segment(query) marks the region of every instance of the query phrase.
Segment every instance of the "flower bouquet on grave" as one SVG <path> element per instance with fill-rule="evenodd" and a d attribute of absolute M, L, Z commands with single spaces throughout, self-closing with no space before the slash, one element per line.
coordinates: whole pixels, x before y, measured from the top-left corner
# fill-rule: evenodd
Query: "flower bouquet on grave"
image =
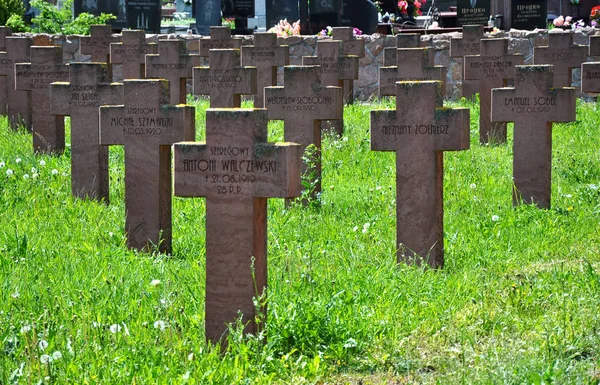
<path fill-rule="evenodd" d="M 600 25 L 600 6 L 596 6 L 591 9 L 590 18 L 590 25 L 593 27 L 599 27 Z"/>
<path fill-rule="evenodd" d="M 300 34 L 300 19 L 292 24 L 291 24 L 285 19 L 280 21 L 278 24 L 268 30 L 267 32 L 272 33 L 276 33 L 278 37 L 296 36 Z"/>
<path fill-rule="evenodd" d="M 331 37 L 333 34 L 333 29 L 331 26 L 327 26 L 326 28 L 321 31 L 316 35 L 319 37 Z M 359 29 L 355 27 L 353 29 L 353 36 L 360 36 L 362 35 L 362 31 Z"/>
<path fill-rule="evenodd" d="M 426 0 L 400 0 L 398 3 L 398 7 L 400 14 L 400 16 L 397 21 L 402 24 L 411 24 L 416 25 L 415 17 L 422 15 L 421 9 L 422 5 L 426 4 Z"/>

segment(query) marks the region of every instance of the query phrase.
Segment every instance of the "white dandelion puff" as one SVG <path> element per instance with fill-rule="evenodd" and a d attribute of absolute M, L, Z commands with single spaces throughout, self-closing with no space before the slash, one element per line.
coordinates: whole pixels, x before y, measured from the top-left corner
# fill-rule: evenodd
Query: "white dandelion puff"
<path fill-rule="evenodd" d="M 44 161 L 43 159 L 39 161 L 39 163 L 41 166 L 45 166 L 46 164 L 45 159 Z"/>
<path fill-rule="evenodd" d="M 48 347 L 48 342 L 44 340 L 40 340 L 38 344 L 38 348 L 43 351 L 44 350 Z"/>
<path fill-rule="evenodd" d="M 152 286 L 156 286 L 160 285 L 161 281 L 157 279 L 155 279 L 151 281 L 150 284 Z"/>
<path fill-rule="evenodd" d="M 492 221 L 496 222 L 500 220 L 500 217 L 497 215 L 493 215 L 491 219 L 492 219 Z"/>
<path fill-rule="evenodd" d="M 52 175 L 57 175 L 59 173 L 57 169 L 53 169 L 51 172 Z"/>
<path fill-rule="evenodd" d="M 62 357 L 62 353 L 59 351 L 55 351 L 52 355 L 52 359 L 56 361 L 56 360 L 60 360 Z"/>
<path fill-rule="evenodd" d="M 51 356 L 47 354 L 44 354 L 40 356 L 40 362 L 43 364 L 47 364 L 52 361 L 52 357 Z"/>
<path fill-rule="evenodd" d="M 6 174 L 8 176 L 12 176 L 14 173 L 12 169 L 7 169 Z"/>

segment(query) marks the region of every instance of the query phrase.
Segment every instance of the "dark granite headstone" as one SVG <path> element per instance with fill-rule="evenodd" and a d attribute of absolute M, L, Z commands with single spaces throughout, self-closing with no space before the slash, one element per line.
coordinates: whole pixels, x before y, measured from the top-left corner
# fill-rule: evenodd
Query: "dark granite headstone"
<path fill-rule="evenodd" d="M 491 12 L 490 0 L 457 0 L 457 11 L 458 25 L 487 25 Z"/>
<path fill-rule="evenodd" d="M 224 17 L 246 17 L 244 18 L 254 17 L 255 13 L 255 9 L 254 0 L 222 0 L 222 11 Z"/>
<path fill-rule="evenodd" d="M 512 0 L 511 9 L 511 28 L 526 30 L 532 30 L 537 28 L 543 29 L 547 27 L 547 0 Z"/>
<path fill-rule="evenodd" d="M 360 29 L 363 34 L 372 34 L 376 31 L 378 24 L 378 11 L 374 4 L 369 0 L 345 0 L 342 15 L 342 25 L 354 27 Z"/>
<path fill-rule="evenodd" d="M 127 21 L 127 27 L 130 29 L 140 29 L 152 33 L 160 33 L 162 1 L 160 0 L 127 0 L 127 9 L 126 13 Z"/>
<path fill-rule="evenodd" d="M 333 27 L 342 25 L 341 24 L 342 0 L 314 0 L 309 2 L 310 14 L 310 19 L 311 29 L 314 34 L 329 26 Z"/>
<path fill-rule="evenodd" d="M 221 2 L 218 0 L 196 0 L 196 29 L 198 34 L 206 36 L 210 34 L 210 27 L 221 26 L 222 21 L 221 18 Z"/>
<path fill-rule="evenodd" d="M 290 24 L 300 19 L 299 18 L 299 11 L 298 0 L 266 0 L 266 22 L 267 30 L 277 24 L 282 20 L 287 19 Z"/>

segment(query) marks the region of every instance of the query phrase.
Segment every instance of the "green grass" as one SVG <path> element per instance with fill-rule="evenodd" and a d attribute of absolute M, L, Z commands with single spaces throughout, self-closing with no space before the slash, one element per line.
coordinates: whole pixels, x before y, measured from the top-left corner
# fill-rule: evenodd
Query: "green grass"
<path fill-rule="evenodd" d="M 342 139 L 327 135 L 323 142 L 323 192 L 320 205 L 285 209 L 282 199 L 269 201 L 269 268 L 268 321 L 263 336 L 245 336 L 233 327 L 226 353 L 204 343 L 204 199 L 173 199 L 173 256 L 140 254 L 127 250 L 124 238 L 123 149 L 111 149 L 111 206 L 71 198 L 68 151 L 59 157 L 32 154 L 31 133 L 8 130 L 6 120 L 0 121 L 0 203 L 0 384 L 56 383 L 151 384 L 288 384 L 471 383 L 534 384 L 599 383 L 600 377 L 600 161 L 599 108 L 594 104 L 578 103 L 578 122 L 554 125 L 552 209 L 540 210 L 530 206 L 513 208 L 511 198 L 512 153 L 510 136 L 508 146 L 483 147 L 478 144 L 477 108 L 465 100 L 458 104 L 471 107 L 471 150 L 445 153 L 445 268 L 440 271 L 395 264 L 395 154 L 370 151 L 369 136 L 369 111 L 383 106 L 359 104 L 345 108 L 346 136 Z M 204 138 L 205 100 L 197 105 L 197 139 Z M 282 140 L 282 123 L 271 122 L 270 140 Z M 42 364 L 42 355 L 61 351 L 62 358 Z"/>

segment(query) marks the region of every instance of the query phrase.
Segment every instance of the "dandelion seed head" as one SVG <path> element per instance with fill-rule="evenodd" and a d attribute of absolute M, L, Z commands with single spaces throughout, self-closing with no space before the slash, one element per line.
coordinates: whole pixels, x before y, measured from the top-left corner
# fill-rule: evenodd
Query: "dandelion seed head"
<path fill-rule="evenodd" d="M 24 180 L 26 180 L 30 178 L 31 177 L 27 174 L 24 174 L 23 177 Z"/>
<path fill-rule="evenodd" d="M 491 219 L 493 219 L 491 220 L 495 222 L 499 221 L 500 217 L 497 215 L 493 215 Z"/>
<path fill-rule="evenodd" d="M 57 169 L 53 169 L 51 172 L 52 175 L 57 175 L 59 173 Z"/>
<path fill-rule="evenodd" d="M 40 340 L 38 344 L 38 348 L 43 351 L 44 350 L 48 347 L 48 342 L 44 340 Z"/>
<path fill-rule="evenodd" d="M 15 161 L 17 164 L 22 162 L 22 159 L 20 158 L 16 158 Z"/>
<path fill-rule="evenodd" d="M 157 279 L 155 279 L 151 281 L 150 285 L 152 286 L 156 286 L 160 285 L 161 281 Z"/>
<path fill-rule="evenodd" d="M 43 159 L 39 161 L 39 163 L 41 166 L 45 166 L 46 164 L 45 159 L 44 161 Z"/>
<path fill-rule="evenodd" d="M 59 351 L 55 351 L 52 355 L 52 359 L 56 361 L 56 360 L 60 360 L 62 357 L 62 353 Z"/>
<path fill-rule="evenodd" d="M 40 362 L 43 364 L 47 364 L 52 361 L 52 357 L 51 356 L 47 354 L 44 354 L 40 356 Z"/>
<path fill-rule="evenodd" d="M 121 331 L 121 326 L 117 324 L 113 324 L 109 327 L 109 331 L 114 334 L 115 334 Z"/>
<path fill-rule="evenodd" d="M 14 173 L 12 169 L 7 169 L 6 174 L 8 176 L 12 176 Z"/>

